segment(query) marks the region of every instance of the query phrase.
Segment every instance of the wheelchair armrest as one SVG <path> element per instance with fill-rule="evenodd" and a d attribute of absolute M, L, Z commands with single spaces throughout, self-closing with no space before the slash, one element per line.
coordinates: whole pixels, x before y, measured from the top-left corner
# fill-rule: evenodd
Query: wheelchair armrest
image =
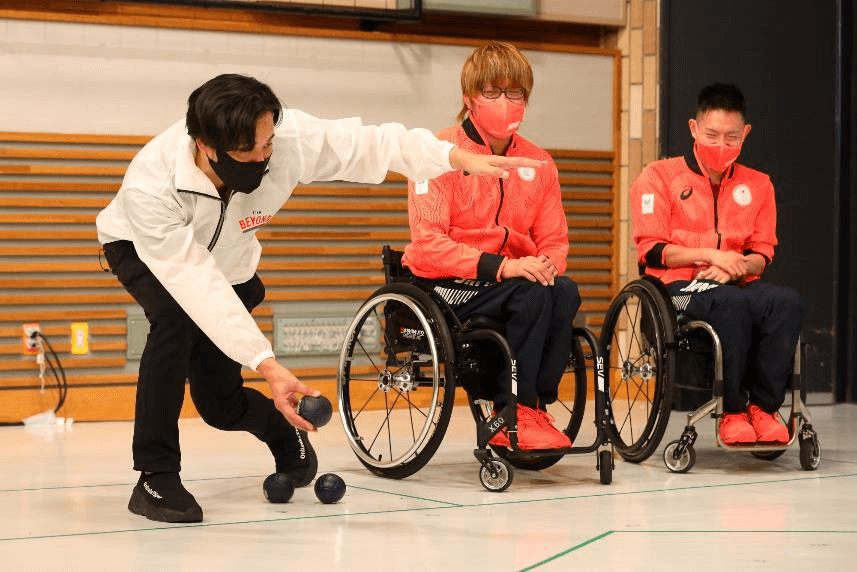
<path fill-rule="evenodd" d="M 382 260 L 385 276 L 385 283 L 389 284 L 402 276 L 403 272 L 402 259 L 404 252 L 397 250 L 395 250 L 388 245 L 384 245 L 382 248 Z"/>

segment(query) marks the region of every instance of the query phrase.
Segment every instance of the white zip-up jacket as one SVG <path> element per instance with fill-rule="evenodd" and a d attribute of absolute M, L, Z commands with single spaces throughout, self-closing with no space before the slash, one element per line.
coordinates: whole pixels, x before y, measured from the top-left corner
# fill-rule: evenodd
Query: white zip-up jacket
<path fill-rule="evenodd" d="M 195 164 L 195 141 L 189 136 L 183 119 L 147 143 L 131 161 L 117 195 L 96 219 L 99 242 L 103 244 L 119 240 L 132 241 L 141 260 L 204 333 L 230 358 L 254 371 L 263 360 L 274 356 L 271 345 L 231 287 L 249 280 L 255 275 L 262 249 L 254 233 L 281 209 L 298 183 L 337 180 L 380 184 L 389 169 L 415 180 L 430 179 L 452 170 L 449 160 L 452 144 L 438 140 L 426 129 L 410 129 L 396 123 L 365 127 L 359 118 L 324 121 L 297 110 L 284 110 L 282 123 L 276 128 L 268 170 L 259 188 L 249 194 L 235 193 L 224 203 L 212 182 Z"/>

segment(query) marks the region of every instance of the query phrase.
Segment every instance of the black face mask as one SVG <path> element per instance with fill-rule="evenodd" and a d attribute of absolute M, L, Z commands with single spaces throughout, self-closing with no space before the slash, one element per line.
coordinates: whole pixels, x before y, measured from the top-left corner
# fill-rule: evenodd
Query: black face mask
<path fill-rule="evenodd" d="M 217 175 L 229 189 L 242 193 L 250 193 L 260 186 L 263 176 L 268 171 L 267 167 L 270 157 L 258 162 L 243 162 L 235 160 L 227 152 L 216 150 L 217 161 L 208 161 L 212 168 Z"/>

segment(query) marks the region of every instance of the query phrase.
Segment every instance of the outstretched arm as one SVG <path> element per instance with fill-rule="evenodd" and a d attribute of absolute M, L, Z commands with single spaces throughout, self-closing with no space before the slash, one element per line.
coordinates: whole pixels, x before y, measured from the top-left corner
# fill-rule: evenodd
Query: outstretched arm
<path fill-rule="evenodd" d="M 521 157 L 509 157 L 471 153 L 454 146 L 450 151 L 449 158 L 451 166 L 455 169 L 471 174 L 485 175 L 502 178 L 508 178 L 510 169 L 520 167 L 538 168 L 543 166 L 545 162 Z"/>

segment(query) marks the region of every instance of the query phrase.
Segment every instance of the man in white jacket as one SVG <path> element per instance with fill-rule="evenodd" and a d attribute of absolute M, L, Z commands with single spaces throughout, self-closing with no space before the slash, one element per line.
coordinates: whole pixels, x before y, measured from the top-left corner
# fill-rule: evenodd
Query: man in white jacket
<path fill-rule="evenodd" d="M 254 233 L 280 209 L 298 183 L 335 180 L 381 183 L 389 169 L 415 180 L 429 179 L 458 168 L 475 175 L 504 177 L 512 167 L 541 167 L 540 161 L 473 154 L 441 141 L 424 129 L 408 130 L 398 123 L 364 127 L 359 119 L 321 120 L 296 110 L 285 110 L 270 87 L 250 77 L 228 74 L 212 78 L 189 95 L 187 117 L 151 140 L 132 160 L 116 198 L 97 216 L 98 235 L 111 270 L 144 310 L 151 328 L 140 362 L 133 443 L 134 470 L 142 472 L 128 504 L 129 511 L 163 522 L 201 522 L 203 509 L 181 483 L 178 420 L 187 379 L 194 404 L 205 422 L 222 430 L 246 430 L 267 444 L 274 457 L 276 472 L 289 474 L 296 486 L 309 485 L 317 470 L 317 458 L 305 433 L 316 429 L 295 412 L 300 394 L 319 395 L 276 361 L 272 348 L 249 312 L 264 300 L 264 287 L 256 272 L 262 249 Z M 269 384 L 273 399 L 243 385 L 241 366 L 259 371 Z"/>

